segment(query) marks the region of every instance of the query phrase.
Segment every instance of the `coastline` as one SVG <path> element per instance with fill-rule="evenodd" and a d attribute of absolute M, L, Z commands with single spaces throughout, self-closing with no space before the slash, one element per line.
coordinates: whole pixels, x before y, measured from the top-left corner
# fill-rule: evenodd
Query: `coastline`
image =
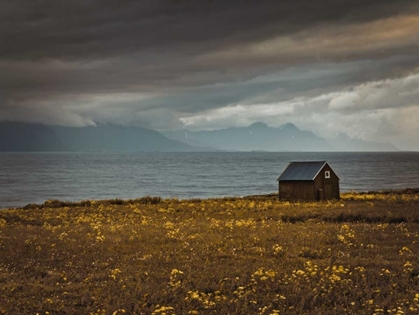
<path fill-rule="evenodd" d="M 95 204 L 112 205 L 139 204 L 156 204 L 160 203 L 164 200 L 180 200 L 187 202 L 191 200 L 195 201 L 200 200 L 229 200 L 252 199 L 269 199 L 278 200 L 278 193 L 270 193 L 266 194 L 241 196 L 230 196 L 211 198 L 190 198 L 186 199 L 170 198 L 162 198 L 158 196 L 148 196 L 132 199 L 122 199 L 118 198 L 112 199 L 95 200 L 67 201 L 63 201 L 55 199 L 47 200 L 41 204 L 37 204 L 33 203 L 20 207 L 0 209 L 0 210 L 15 209 L 35 209 L 50 208 L 73 207 L 87 207 Z M 419 187 L 413 188 L 379 190 L 362 192 L 348 191 L 350 192 L 342 192 L 340 195 L 345 198 L 352 198 L 348 196 L 356 195 L 360 196 L 369 195 L 387 195 L 392 194 L 396 195 L 411 194 L 419 194 Z"/>

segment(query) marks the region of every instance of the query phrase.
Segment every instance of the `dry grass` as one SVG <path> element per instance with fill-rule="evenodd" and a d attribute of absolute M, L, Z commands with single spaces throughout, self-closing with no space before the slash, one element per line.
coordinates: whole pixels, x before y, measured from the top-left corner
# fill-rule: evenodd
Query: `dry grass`
<path fill-rule="evenodd" d="M 78 203 L 48 202 L 40 206 L 32 205 L 22 209 L 0 210 L 0 314 L 281 314 L 418 314 L 418 193 L 366 194 L 345 194 L 341 201 L 304 203 L 278 202 L 273 196 L 198 200 L 181 200 L 153 198 L 149 197 L 130 201 L 116 200 L 98 202 L 86 201 Z"/>

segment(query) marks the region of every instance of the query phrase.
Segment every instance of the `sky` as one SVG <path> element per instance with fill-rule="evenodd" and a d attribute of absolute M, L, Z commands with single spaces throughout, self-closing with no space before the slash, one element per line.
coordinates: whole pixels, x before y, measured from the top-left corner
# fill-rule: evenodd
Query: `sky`
<path fill-rule="evenodd" d="M 34 122 L 52 125 L 81 126 L 109 123 L 163 130 L 174 129 L 207 130 L 246 126 L 260 121 L 274 127 L 290 122 L 301 129 L 309 130 L 322 137 L 332 138 L 345 133 L 351 138 L 392 143 L 402 150 L 419 150 L 419 2 L 409 0 L 298 0 L 290 1 L 258 0 L 225 1 L 211 0 L 141 0 L 90 0 L 78 1 L 2 0 L 0 4 L 0 120 Z"/>

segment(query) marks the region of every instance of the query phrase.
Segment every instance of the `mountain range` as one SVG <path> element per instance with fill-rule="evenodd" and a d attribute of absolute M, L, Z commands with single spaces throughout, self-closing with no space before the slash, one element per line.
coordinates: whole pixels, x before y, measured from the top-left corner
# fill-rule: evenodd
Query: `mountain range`
<path fill-rule="evenodd" d="M 169 139 L 157 131 L 150 129 L 138 127 L 125 127 L 114 125 L 108 125 L 98 124 L 97 126 L 75 127 L 53 126 L 49 126 L 57 135 L 68 151 L 107 151 L 124 152 L 131 151 L 154 152 L 168 152 L 197 151 L 198 149 L 182 142 L 175 140 Z"/>
<path fill-rule="evenodd" d="M 18 123 L 14 122 L 0 122 L 0 151 L 5 152 L 34 151 L 60 151 L 65 150 L 65 146 L 53 129 L 41 124 Z"/>
<path fill-rule="evenodd" d="M 345 134 L 341 133 L 337 138 L 327 139 L 322 138 L 316 135 L 312 131 L 301 130 L 291 123 L 287 123 L 277 128 L 268 126 L 264 123 L 258 122 L 246 127 L 233 127 L 225 129 L 208 131 L 197 131 L 193 132 L 185 129 L 181 130 L 163 131 L 162 134 L 171 139 L 180 141 L 190 145 L 206 148 L 210 147 L 230 151 L 398 151 L 397 147 L 390 143 L 382 143 L 360 140 L 362 139 L 351 139 Z"/>
<path fill-rule="evenodd" d="M 0 151 L 6 152 L 33 151 L 92 151 L 107 152 L 112 151 L 119 152 L 124 151 L 161 152 L 227 151 L 394 151 L 399 150 L 390 143 L 384 143 L 370 142 L 358 139 L 351 139 L 344 133 L 333 139 L 324 139 L 309 131 L 301 130 L 291 123 L 285 124 L 277 128 L 267 126 L 264 122 L 258 122 L 246 127 L 233 127 L 219 130 L 205 131 L 173 130 L 160 132 L 150 129 L 138 127 L 126 127 L 109 124 L 98 124 L 94 126 L 76 127 L 54 126 L 33 123 L 11 122 L 0 122 Z"/>
<path fill-rule="evenodd" d="M 83 151 L 118 152 L 131 151 L 154 152 L 169 152 L 202 151 L 202 149 L 196 148 L 181 142 L 167 138 L 160 133 L 150 129 L 98 124 L 97 126 L 74 127 L 54 126 L 48 126 L 40 124 L 13 122 L 0 122 L 0 151 Z"/>

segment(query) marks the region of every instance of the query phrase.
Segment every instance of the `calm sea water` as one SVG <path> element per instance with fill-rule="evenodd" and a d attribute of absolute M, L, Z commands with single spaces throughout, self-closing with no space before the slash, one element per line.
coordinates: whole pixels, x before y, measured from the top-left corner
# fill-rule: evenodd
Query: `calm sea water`
<path fill-rule="evenodd" d="M 19 207 L 31 203 L 42 203 L 48 199 L 57 199 L 69 201 L 77 201 L 85 199 L 108 199 L 115 198 L 130 199 L 148 195 L 166 197 L 189 198 L 199 198 L 229 196 L 241 196 L 253 194 L 263 194 L 277 191 L 277 178 L 290 161 L 319 160 L 327 160 L 340 178 L 341 191 L 363 191 L 383 189 L 397 189 L 419 186 L 419 152 L 373 153 L 268 153 L 264 152 L 234 153 L 221 153 L 4 153 L 0 154 L 0 208 Z"/>

